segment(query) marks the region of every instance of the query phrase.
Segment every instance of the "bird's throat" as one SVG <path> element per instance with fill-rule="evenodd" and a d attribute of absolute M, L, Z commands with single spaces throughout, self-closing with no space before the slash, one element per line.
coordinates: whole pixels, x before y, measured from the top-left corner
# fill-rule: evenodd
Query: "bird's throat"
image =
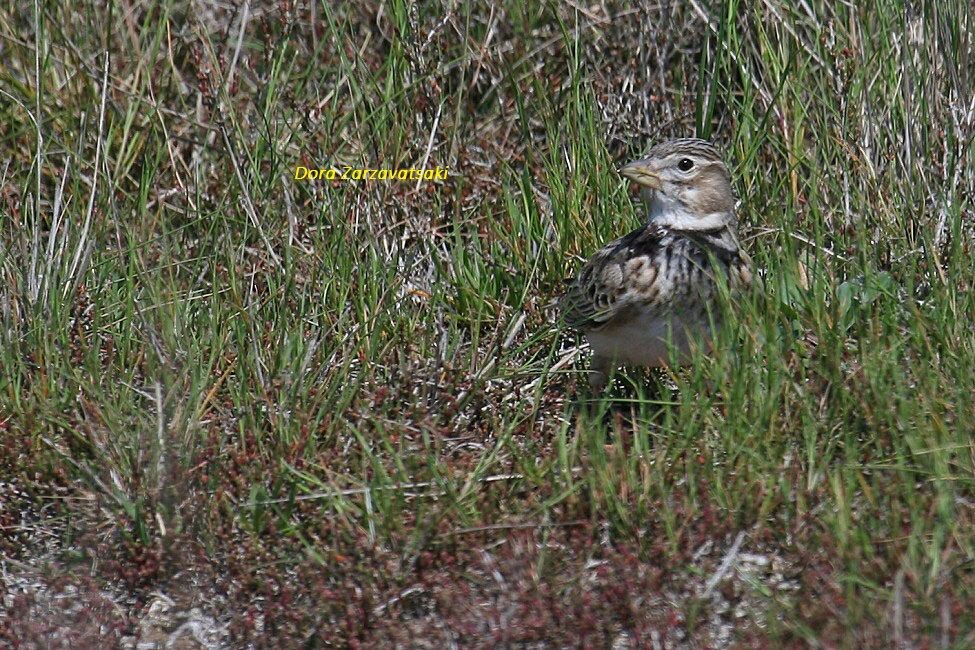
<path fill-rule="evenodd" d="M 650 203 L 648 213 L 648 221 L 655 223 L 660 226 L 680 231 L 694 232 L 707 231 L 712 231 L 734 225 L 735 220 L 734 212 L 715 212 L 703 214 L 691 211 L 683 205 L 663 196 L 658 192 Z"/>

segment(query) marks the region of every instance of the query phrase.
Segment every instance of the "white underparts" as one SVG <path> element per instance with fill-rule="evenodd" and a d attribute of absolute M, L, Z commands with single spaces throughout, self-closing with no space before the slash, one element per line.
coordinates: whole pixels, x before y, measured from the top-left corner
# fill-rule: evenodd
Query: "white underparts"
<path fill-rule="evenodd" d="M 670 348 L 668 344 L 672 345 L 679 359 L 688 356 L 695 341 L 699 344 L 706 342 L 711 334 L 707 318 L 686 320 L 678 314 L 660 315 L 643 312 L 633 318 L 585 333 L 594 353 L 599 356 L 609 358 L 623 364 L 654 367 L 670 365 Z"/>

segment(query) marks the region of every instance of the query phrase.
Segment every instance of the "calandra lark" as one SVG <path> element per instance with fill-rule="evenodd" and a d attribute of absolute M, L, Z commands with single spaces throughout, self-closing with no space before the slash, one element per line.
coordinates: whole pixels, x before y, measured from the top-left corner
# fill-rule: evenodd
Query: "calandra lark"
<path fill-rule="evenodd" d="M 718 290 L 715 272 L 723 273 L 732 292 L 751 284 L 750 258 L 739 247 L 736 230 L 735 201 L 728 170 L 713 144 L 699 139 L 677 139 L 657 144 L 646 157 L 622 167 L 621 174 L 642 186 L 641 195 L 649 207 L 645 225 L 603 247 L 586 263 L 559 303 L 567 324 L 584 332 L 594 353 L 589 382 L 594 391 L 602 391 L 611 372 L 620 364 L 656 367 L 669 365 L 671 345 L 678 360 L 685 361 L 695 340 L 709 345 L 711 323 L 715 322 Z"/>

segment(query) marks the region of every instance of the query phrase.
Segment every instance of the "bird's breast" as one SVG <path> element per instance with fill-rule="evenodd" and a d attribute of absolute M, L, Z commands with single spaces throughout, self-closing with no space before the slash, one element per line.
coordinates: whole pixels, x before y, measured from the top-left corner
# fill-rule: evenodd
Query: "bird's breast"
<path fill-rule="evenodd" d="M 625 320 L 594 331 L 587 332 L 586 336 L 595 354 L 612 358 L 624 364 L 657 367 L 670 365 L 670 347 L 672 346 L 678 359 L 687 358 L 694 344 L 706 344 L 710 336 L 710 327 L 706 315 L 697 315 L 674 313 L 662 316 L 654 314 L 638 312 Z"/>

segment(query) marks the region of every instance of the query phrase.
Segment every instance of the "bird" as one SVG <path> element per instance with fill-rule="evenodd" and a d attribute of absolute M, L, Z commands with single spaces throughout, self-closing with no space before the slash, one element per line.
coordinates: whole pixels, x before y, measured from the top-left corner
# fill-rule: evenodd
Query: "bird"
<path fill-rule="evenodd" d="M 711 142 L 696 138 L 681 138 L 659 142 L 644 157 L 620 168 L 619 174 L 641 186 L 640 194 L 647 207 L 645 222 L 639 228 L 603 246 L 585 263 L 558 302 L 565 325 L 584 334 L 593 353 L 589 375 L 590 390 L 597 393 L 604 390 L 610 376 L 619 366 L 670 367 L 672 348 L 679 365 L 687 364 L 695 339 L 711 349 L 712 324 L 718 322 L 718 274 L 723 274 L 733 296 L 751 286 L 753 276 L 751 259 L 739 244 L 734 192 L 729 171 L 718 149 Z"/>

